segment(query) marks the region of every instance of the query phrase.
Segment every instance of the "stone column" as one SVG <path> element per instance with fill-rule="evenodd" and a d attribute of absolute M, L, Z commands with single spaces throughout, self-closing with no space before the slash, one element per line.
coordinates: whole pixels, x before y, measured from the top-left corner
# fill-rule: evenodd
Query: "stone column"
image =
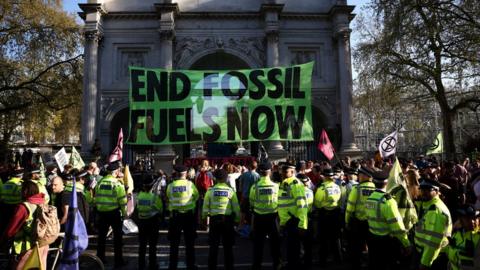
<path fill-rule="evenodd" d="M 82 106 L 81 137 L 81 151 L 83 156 L 88 160 L 91 155 L 90 151 L 98 134 L 96 134 L 97 119 L 98 95 L 98 62 L 99 42 L 102 36 L 101 17 L 105 12 L 102 8 L 101 4 L 80 4 L 81 9 L 84 11 L 81 15 L 85 22 L 84 33 L 85 38 L 84 59 L 84 69 Z"/>
<path fill-rule="evenodd" d="M 175 15 L 178 11 L 178 4 L 173 4 L 168 0 L 161 4 L 155 4 L 160 20 L 159 21 L 160 25 L 159 29 L 160 41 L 160 63 L 159 61 L 160 68 L 171 69 L 173 66 L 173 42 L 175 34 L 175 28 L 174 19 Z M 176 155 L 171 145 L 164 145 L 156 147 L 155 164 L 155 170 L 161 169 L 164 170 L 167 174 L 171 172 L 172 168 L 172 163 Z"/>
<path fill-rule="evenodd" d="M 279 15 L 283 8 L 284 4 L 277 4 L 276 1 L 268 0 L 262 5 L 261 10 L 264 14 L 265 20 L 265 30 L 267 45 L 267 67 L 275 67 L 279 66 Z M 285 161 L 287 156 L 287 151 L 285 151 L 281 142 L 279 141 L 271 141 L 268 148 L 268 153 L 270 161 Z"/>
<path fill-rule="evenodd" d="M 338 60 L 338 68 L 341 115 L 341 122 L 342 142 L 340 150 L 342 155 L 358 155 L 360 151 L 354 143 L 354 137 L 352 129 L 352 77 L 351 62 L 350 39 L 350 35 L 351 29 L 344 27 L 338 30 L 336 34 L 337 36 Z"/>

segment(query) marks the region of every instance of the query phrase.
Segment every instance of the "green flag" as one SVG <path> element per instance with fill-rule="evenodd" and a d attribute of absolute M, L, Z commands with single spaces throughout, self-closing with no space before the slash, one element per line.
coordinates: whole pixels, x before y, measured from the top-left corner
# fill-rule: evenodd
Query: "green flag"
<path fill-rule="evenodd" d="M 401 167 L 398 158 L 396 158 L 392 168 L 391 169 L 389 173 L 387 185 L 386 190 L 387 192 L 391 192 L 394 188 L 400 185 L 406 187 L 405 181 L 403 179 L 403 175 Z"/>
<path fill-rule="evenodd" d="M 436 137 L 436 138 L 432 145 L 428 149 L 426 154 L 428 155 L 435 154 L 439 154 L 443 153 L 443 134 L 441 131 Z"/>
<path fill-rule="evenodd" d="M 84 169 L 82 168 L 86 165 L 85 164 L 80 155 L 75 148 L 75 147 L 72 146 L 72 152 L 70 158 L 70 164 L 71 164 L 73 168 L 75 168 L 79 170 Z"/>
<path fill-rule="evenodd" d="M 45 168 L 42 157 L 41 158 L 41 154 L 39 157 L 38 164 L 40 172 L 40 176 L 41 178 L 45 178 L 46 177 L 45 174 Z"/>
<path fill-rule="evenodd" d="M 397 204 L 398 209 L 402 217 L 405 228 L 409 231 L 418 220 L 418 216 L 413 201 L 410 196 L 398 158 L 396 158 L 394 164 L 389 173 L 389 175 L 386 189 L 389 194 L 394 198 Z"/>

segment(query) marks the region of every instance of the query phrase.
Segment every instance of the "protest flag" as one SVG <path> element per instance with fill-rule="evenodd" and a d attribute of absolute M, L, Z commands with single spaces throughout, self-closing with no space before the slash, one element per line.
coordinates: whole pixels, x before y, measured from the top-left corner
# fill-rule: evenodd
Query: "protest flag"
<path fill-rule="evenodd" d="M 79 170 L 82 170 L 85 165 L 85 164 L 79 153 L 73 145 L 72 147 L 72 152 L 70 158 L 70 163 L 74 169 L 75 168 Z"/>
<path fill-rule="evenodd" d="M 88 234 L 86 228 L 85 223 L 78 209 L 76 187 L 74 183 L 72 190 L 70 201 L 70 204 L 67 221 L 65 229 L 65 237 L 62 257 L 59 266 L 58 270 L 79 270 L 79 257 L 82 252 L 88 247 Z"/>
<path fill-rule="evenodd" d="M 398 136 L 397 135 L 397 131 L 394 131 L 394 132 L 390 134 L 383 139 L 381 141 L 379 145 L 379 152 L 382 158 L 385 158 L 391 155 L 395 154 Z"/>
<path fill-rule="evenodd" d="M 121 162 L 123 155 L 123 132 L 122 128 L 121 128 L 119 133 L 116 146 L 109 157 L 108 162 L 118 161 L 120 160 Z"/>
<path fill-rule="evenodd" d="M 407 187 L 401 167 L 398 158 L 395 158 L 395 161 L 389 173 L 387 185 L 386 190 L 394 198 L 397 203 L 398 209 L 402 217 L 405 228 L 408 230 L 412 228 L 414 224 L 416 224 L 418 220 L 418 216 L 411 196 L 408 191 Z"/>
<path fill-rule="evenodd" d="M 328 160 L 329 160 L 333 159 L 334 155 L 334 148 L 325 130 L 323 128 L 322 131 L 319 143 L 317 148 L 323 153 Z"/>
<path fill-rule="evenodd" d="M 441 131 L 436 137 L 436 138 L 432 145 L 428 149 L 426 154 L 429 155 L 435 154 L 439 154 L 443 153 L 443 134 Z"/>
<path fill-rule="evenodd" d="M 132 193 L 134 188 L 134 182 L 130 172 L 129 167 L 127 164 L 125 167 L 124 173 L 124 177 L 123 182 L 126 187 L 128 187 L 126 191 L 127 195 L 127 216 L 130 216 L 133 212 L 135 207 L 134 205 L 134 201 L 132 197 Z"/>
<path fill-rule="evenodd" d="M 44 270 L 46 269 L 44 265 L 42 263 L 42 259 L 41 261 L 38 247 L 38 244 L 35 244 L 35 246 L 32 251 L 32 252 L 25 263 L 25 264 L 23 267 L 24 270 Z"/>

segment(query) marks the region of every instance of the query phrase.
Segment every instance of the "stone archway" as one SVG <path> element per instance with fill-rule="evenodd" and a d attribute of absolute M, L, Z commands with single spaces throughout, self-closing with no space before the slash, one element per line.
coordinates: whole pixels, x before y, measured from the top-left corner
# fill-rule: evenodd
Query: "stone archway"
<path fill-rule="evenodd" d="M 230 70 L 249 69 L 253 67 L 244 59 L 233 53 L 227 52 L 227 50 L 221 49 L 222 50 L 209 51 L 198 54 L 196 60 L 193 60 L 187 68 L 191 70 Z M 235 152 L 237 145 L 235 144 L 225 144 L 209 143 L 207 146 L 207 155 L 213 157 L 219 157 L 232 156 Z M 180 146 L 174 146 L 177 153 L 181 153 L 183 158 L 190 157 L 190 144 L 185 144 Z M 248 145 L 252 155 L 256 155 L 258 151 L 258 142 L 252 142 Z M 247 147 L 246 142 L 243 146 Z"/>

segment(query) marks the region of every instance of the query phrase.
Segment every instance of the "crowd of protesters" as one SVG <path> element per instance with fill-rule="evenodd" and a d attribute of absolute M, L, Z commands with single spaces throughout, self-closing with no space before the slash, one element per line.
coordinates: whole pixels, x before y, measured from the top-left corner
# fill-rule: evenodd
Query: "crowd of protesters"
<path fill-rule="evenodd" d="M 132 167 L 133 183 L 127 180 L 122 162 L 113 162 L 100 167 L 94 162 L 76 170 L 67 164 L 61 172 L 54 164 L 48 164 L 42 172 L 32 155 L 24 158 L 18 155 L 18 162 L 0 167 L 0 216 L 0 243 L 3 249 L 11 247 L 13 269 L 20 269 L 31 252 L 32 240 L 25 237 L 33 218 L 27 205 L 45 203 L 55 206 L 62 229 L 67 220 L 72 189 L 75 184 L 78 197 L 78 208 L 91 234 L 99 234 L 97 256 L 106 263 L 105 252 L 106 235 L 110 226 L 114 235 L 115 257 L 114 266 L 120 268 L 126 264 L 122 255 L 122 220 L 132 215 L 139 228 L 139 269 L 145 269 L 146 248 L 149 244 L 149 269 L 157 269 L 156 249 L 159 227 L 168 225 L 170 246 L 170 269 L 176 269 L 180 236 L 184 232 L 187 268 L 195 269 L 194 243 L 197 230 L 209 230 L 209 269 L 215 269 L 218 247 L 222 238 L 226 270 L 234 267 L 233 247 L 235 236 L 253 239 L 253 269 L 261 269 L 263 242 L 268 235 L 274 268 L 296 269 L 300 265 L 307 268 L 317 264 L 321 267 L 328 267 L 330 262 L 349 262 L 354 270 L 366 267 L 373 269 L 446 269 L 448 264 L 454 269 L 476 269 L 478 261 L 480 232 L 479 218 L 480 202 L 480 158 L 472 162 L 467 159 L 440 162 L 433 157 L 420 156 L 416 159 L 398 159 L 401 170 L 397 182 L 401 188 L 386 191 L 387 184 L 393 176 L 394 160 L 377 158 L 353 160 L 347 157 L 337 162 L 320 161 L 250 162 L 245 166 L 228 163 L 211 165 L 206 159 L 197 167 L 173 166 L 171 171 L 146 172 L 139 162 Z M 136 210 L 133 214 L 127 211 L 127 202 L 135 193 Z M 281 242 L 286 243 L 286 256 L 281 258 Z M 44 260 L 47 254 L 45 248 L 39 251 Z"/>

